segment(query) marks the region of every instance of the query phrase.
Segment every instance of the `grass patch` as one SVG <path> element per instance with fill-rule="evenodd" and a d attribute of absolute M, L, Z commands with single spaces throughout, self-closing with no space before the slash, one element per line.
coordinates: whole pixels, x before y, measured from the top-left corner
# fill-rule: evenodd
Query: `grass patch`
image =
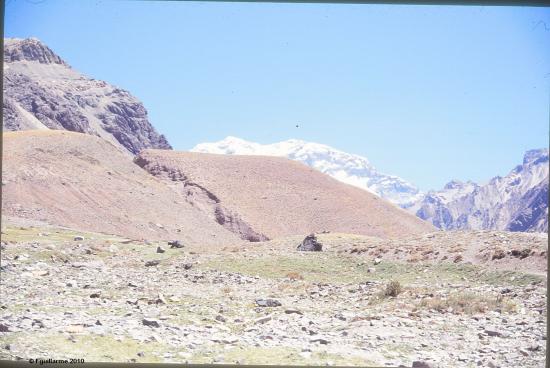
<path fill-rule="evenodd" d="M 123 238 L 105 234 L 82 231 L 78 231 L 69 229 L 44 227 L 6 227 L 2 229 L 2 241 L 18 243 L 23 242 L 37 242 L 41 244 L 48 244 L 64 242 L 78 243 L 82 243 L 93 238 L 93 240 L 116 242 L 120 242 L 126 240 Z M 84 241 L 75 241 L 73 238 L 77 236 L 84 236 Z M 44 236 L 40 236 L 39 234 L 48 234 Z"/>
<path fill-rule="evenodd" d="M 88 335 L 73 335 L 73 341 L 70 340 L 63 334 L 12 333 L 10 337 L 9 342 L 17 346 L 19 350 L 29 350 L 48 351 L 55 355 L 56 359 L 83 358 L 87 362 L 127 362 L 134 358 L 138 362 L 161 362 L 165 360 L 158 356 L 167 351 L 167 347 L 156 342 L 141 343 L 133 339 L 127 338 L 123 338 L 119 341 L 110 336 Z M 143 358 L 137 355 L 138 351 L 144 353 Z"/>
<path fill-rule="evenodd" d="M 189 359 L 189 363 L 197 364 L 212 363 L 212 358 L 217 357 L 222 358 L 224 363 L 230 364 L 234 364 L 238 361 L 241 364 L 254 365 L 266 365 L 270 364 L 287 365 L 324 365 L 330 361 L 335 365 L 360 366 L 370 366 L 376 363 L 356 356 L 344 356 L 328 353 L 324 351 L 313 351 L 309 357 L 301 355 L 299 350 L 295 348 L 282 346 L 276 347 L 256 347 L 248 346 L 246 347 L 238 347 L 228 350 L 219 350 L 211 354 L 203 354 L 199 351 Z"/>
<path fill-rule="evenodd" d="M 479 266 L 446 262 L 437 264 L 429 263 L 419 263 L 397 262 L 384 260 L 376 266 L 376 271 L 372 273 L 367 272 L 371 264 L 358 261 L 357 257 L 325 252 L 304 252 L 300 254 L 249 256 L 227 254 L 222 257 L 218 256 L 213 257 L 200 267 L 215 269 L 224 272 L 234 272 L 247 275 L 271 278 L 300 279 L 305 281 L 339 283 L 353 283 L 371 280 L 384 282 L 394 280 L 403 284 L 412 284 L 418 280 L 424 283 L 454 283 L 476 285 L 488 284 L 496 286 L 524 286 L 536 282 L 545 282 L 543 276 L 511 271 L 489 271 Z"/>
<path fill-rule="evenodd" d="M 389 297 L 395 297 L 401 293 L 402 291 L 402 287 L 400 283 L 398 281 L 392 280 L 387 284 L 385 289 L 384 292 L 384 296 Z"/>
<path fill-rule="evenodd" d="M 488 311 L 500 310 L 509 313 L 516 313 L 519 307 L 517 303 L 511 299 L 502 295 L 490 296 L 469 292 L 457 292 L 451 294 L 447 297 L 438 297 L 424 298 L 417 304 L 419 309 L 424 309 L 435 310 L 439 312 L 450 312 L 460 314 L 471 314 L 484 313 Z"/>

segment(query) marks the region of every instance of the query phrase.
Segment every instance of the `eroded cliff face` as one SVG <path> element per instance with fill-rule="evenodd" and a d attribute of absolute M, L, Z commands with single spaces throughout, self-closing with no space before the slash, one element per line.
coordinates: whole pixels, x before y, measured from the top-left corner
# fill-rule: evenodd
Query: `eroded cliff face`
<path fill-rule="evenodd" d="M 4 58 L 4 115 L 3 124 L 4 130 L 14 131 L 18 130 L 45 129 L 66 130 L 100 136 L 123 150 L 135 155 L 145 148 L 172 149 L 164 136 L 158 133 L 149 121 L 146 110 L 142 103 L 126 91 L 113 86 L 106 82 L 89 78 L 77 72 L 38 39 L 5 39 Z"/>
<path fill-rule="evenodd" d="M 222 205 L 220 199 L 213 193 L 199 184 L 194 182 L 179 169 L 160 164 L 149 160 L 141 156 L 137 156 L 134 161 L 138 165 L 143 168 L 151 174 L 167 183 L 175 192 L 184 197 L 187 202 L 199 210 L 231 232 L 236 234 L 242 239 L 254 242 L 269 240 L 267 236 L 257 232 L 247 223 L 241 217 L 238 213 Z"/>

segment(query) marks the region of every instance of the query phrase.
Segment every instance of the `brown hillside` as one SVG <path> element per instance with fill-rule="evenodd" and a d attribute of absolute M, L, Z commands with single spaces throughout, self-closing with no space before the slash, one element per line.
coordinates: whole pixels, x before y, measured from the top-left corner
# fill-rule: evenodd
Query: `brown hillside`
<path fill-rule="evenodd" d="M 241 241 L 238 237 L 207 217 L 203 212 L 194 208 L 162 182 L 137 166 L 109 142 L 94 136 L 64 131 L 44 130 L 4 133 L 2 180 L 2 215 L 27 218 L 78 229 L 120 235 L 132 238 L 157 239 L 179 239 L 185 243 L 212 245 Z"/>
<path fill-rule="evenodd" d="M 340 182 L 300 163 L 284 158 L 261 156 L 237 156 L 155 150 L 145 150 L 136 158 L 136 162 L 154 175 L 172 183 L 173 187 L 192 201 L 196 199 L 196 205 L 206 211 L 238 214 L 240 222 L 245 223 L 256 232 L 270 238 L 324 231 L 341 232 L 386 237 L 399 237 L 435 231 L 433 226 L 384 200 L 361 189 Z"/>

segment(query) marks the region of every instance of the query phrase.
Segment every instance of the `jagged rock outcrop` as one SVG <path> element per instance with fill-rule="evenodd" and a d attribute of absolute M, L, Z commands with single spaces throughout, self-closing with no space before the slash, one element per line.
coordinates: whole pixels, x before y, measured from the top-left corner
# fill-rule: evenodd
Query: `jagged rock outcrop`
<path fill-rule="evenodd" d="M 548 232 L 548 166 L 549 160 L 548 149 L 539 149 L 526 152 L 523 163 L 515 168 L 505 177 L 496 177 L 492 179 L 485 185 L 480 185 L 470 182 L 464 183 L 457 181 L 453 181 L 446 185 L 443 190 L 428 192 L 424 198 L 408 208 L 411 211 L 421 218 L 429 221 L 437 227 L 448 230 L 455 229 L 496 230 Z"/>
<path fill-rule="evenodd" d="M 547 181 L 546 181 L 531 189 L 522 197 L 522 202 L 519 208 L 515 213 L 506 230 L 513 231 L 523 231 L 548 232 L 548 203 L 549 185 Z"/>
<path fill-rule="evenodd" d="M 265 235 L 257 232 L 247 223 L 242 219 L 238 213 L 229 209 L 222 205 L 220 200 L 214 194 L 204 187 L 194 182 L 180 170 L 163 165 L 154 162 L 150 162 L 142 156 L 137 156 L 134 160 L 135 163 L 146 170 L 155 177 L 162 179 L 177 193 L 184 196 L 186 201 L 231 232 L 236 234 L 242 239 L 254 242 L 269 240 Z"/>
<path fill-rule="evenodd" d="M 69 67 L 61 58 L 45 45 L 35 38 L 30 38 L 22 40 L 12 39 L 5 39 L 4 52 L 4 62 L 9 63 L 19 61 L 35 61 L 44 64 L 59 64 Z"/>
<path fill-rule="evenodd" d="M 39 40 L 32 39 L 5 39 L 4 58 L 4 69 L 3 128 L 8 131 L 38 129 L 66 130 L 100 136 L 125 151 L 135 155 L 145 148 L 172 149 L 165 137 L 157 132 L 148 120 L 146 108 L 128 92 L 104 82 L 86 77 L 76 71 Z"/>

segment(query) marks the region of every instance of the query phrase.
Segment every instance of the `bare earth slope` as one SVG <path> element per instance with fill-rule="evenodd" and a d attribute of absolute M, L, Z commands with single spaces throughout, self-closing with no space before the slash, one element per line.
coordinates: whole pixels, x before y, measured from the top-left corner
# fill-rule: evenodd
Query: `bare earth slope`
<path fill-rule="evenodd" d="M 131 159 L 112 144 L 98 137 L 72 132 L 48 130 L 26 131 L 4 133 L 2 180 L 2 215 L 42 220 L 49 223 L 91 231 L 120 235 L 133 238 L 156 239 L 180 239 L 184 242 L 206 245 L 231 243 L 240 239 L 190 205 L 163 183 L 134 164 Z"/>
<path fill-rule="evenodd" d="M 206 211 L 238 213 L 240 221 L 246 224 L 257 233 L 269 238 L 326 231 L 350 233 L 383 237 L 398 237 L 431 232 L 436 228 L 426 222 L 378 197 L 361 189 L 342 183 L 303 164 L 285 158 L 262 156 L 230 156 L 213 154 L 154 150 L 143 150 L 134 161 L 152 174 L 169 182 L 192 202 Z M 208 200 L 212 206 L 208 209 Z"/>

